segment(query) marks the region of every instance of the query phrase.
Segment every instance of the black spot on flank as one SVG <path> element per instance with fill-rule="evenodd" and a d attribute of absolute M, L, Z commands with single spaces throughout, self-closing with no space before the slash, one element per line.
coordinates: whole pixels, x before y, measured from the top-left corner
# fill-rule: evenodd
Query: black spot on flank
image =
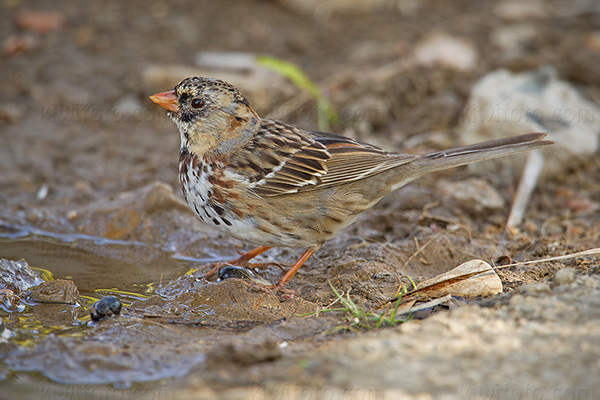
<path fill-rule="evenodd" d="M 208 168 L 206 164 L 202 166 L 202 170 L 204 173 L 208 173 Z"/>
<path fill-rule="evenodd" d="M 208 213 L 206 209 L 207 208 L 203 208 L 203 210 L 205 214 L 207 217 L 208 218 L 210 219 L 211 217 Z"/>
<path fill-rule="evenodd" d="M 240 116 L 235 116 L 236 121 L 239 122 L 243 121 L 243 118 L 239 117 Z"/>
<path fill-rule="evenodd" d="M 197 215 L 198 214 L 199 216 L 200 213 L 198 209 L 196 204 L 194 204 L 194 208 Z"/>
<path fill-rule="evenodd" d="M 221 207 L 217 205 L 214 205 L 213 208 L 217 213 L 218 214 L 221 216 L 223 215 L 224 211 L 225 210 Z"/>
<path fill-rule="evenodd" d="M 189 141 L 189 135 L 187 131 L 185 131 L 183 132 L 185 139 Z"/>
<path fill-rule="evenodd" d="M 215 225 L 220 225 L 220 222 L 215 218 L 212 219 L 212 220 Z"/>
<path fill-rule="evenodd" d="M 224 218 L 222 218 L 222 220 L 226 225 L 231 226 L 232 226 L 232 224 L 228 219 Z"/>

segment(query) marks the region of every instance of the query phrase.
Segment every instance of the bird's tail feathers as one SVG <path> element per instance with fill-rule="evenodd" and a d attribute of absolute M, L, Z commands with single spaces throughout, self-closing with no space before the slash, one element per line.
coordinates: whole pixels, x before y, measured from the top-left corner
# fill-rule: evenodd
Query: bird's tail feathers
<path fill-rule="evenodd" d="M 522 135 L 479 143 L 421 155 L 413 164 L 420 175 L 431 172 L 443 170 L 482 161 L 498 158 L 531 150 L 551 145 L 556 142 L 548 140 L 542 140 L 546 137 L 546 133 L 530 133 Z"/>

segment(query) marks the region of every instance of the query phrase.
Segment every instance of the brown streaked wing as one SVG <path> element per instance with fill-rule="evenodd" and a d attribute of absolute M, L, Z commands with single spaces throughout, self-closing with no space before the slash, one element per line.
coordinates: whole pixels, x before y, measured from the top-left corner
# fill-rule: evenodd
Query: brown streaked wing
<path fill-rule="evenodd" d="M 321 178 L 320 187 L 327 187 L 354 181 L 366 178 L 412 161 L 419 156 L 395 153 L 390 153 L 378 147 L 368 144 L 359 142 L 349 138 L 332 134 L 325 134 L 320 132 L 316 134 L 318 142 L 324 143 L 332 158 L 327 161 L 327 174 Z"/>
<path fill-rule="evenodd" d="M 353 139 L 334 134 L 319 132 L 305 132 L 291 125 L 267 120 L 250 147 L 254 157 L 266 160 L 261 164 L 263 173 L 257 175 L 254 189 L 257 194 L 264 196 L 273 196 L 333 186 L 365 178 L 414 160 L 417 156 L 389 153 L 375 146 L 359 142 Z M 276 165 L 271 158 L 275 155 L 280 162 Z M 267 163 L 270 168 L 264 168 Z"/>
<path fill-rule="evenodd" d="M 305 132 L 291 125 L 271 120 L 264 120 L 261 129 L 244 149 L 231 159 L 229 167 L 234 169 L 237 173 L 244 175 L 249 182 L 254 184 L 254 189 L 257 194 L 264 196 L 271 196 L 297 192 L 300 187 L 308 185 L 316 185 L 319 181 L 319 177 L 325 174 L 327 170 L 325 163 L 331 156 L 323 145 L 317 142 Z"/>

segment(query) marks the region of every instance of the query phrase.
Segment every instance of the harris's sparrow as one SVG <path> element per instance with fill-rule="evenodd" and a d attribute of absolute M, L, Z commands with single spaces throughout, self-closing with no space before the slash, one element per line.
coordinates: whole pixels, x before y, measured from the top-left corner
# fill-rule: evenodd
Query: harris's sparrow
<path fill-rule="evenodd" d="M 276 286 L 283 287 L 314 252 L 339 231 L 354 222 L 360 213 L 375 205 L 381 198 L 424 174 L 539 148 L 554 143 L 543 139 L 545 134 L 533 133 L 421 155 L 395 153 L 336 134 L 304 130 L 287 123 L 260 118 L 237 88 L 221 80 L 199 77 L 182 80 L 173 90 L 151 96 L 151 100 L 168 110 L 168 115 L 176 124 L 180 133 L 179 178 L 186 201 L 199 218 L 234 237 L 261 245 L 229 264 L 244 266 L 254 257 L 275 246 L 296 247 L 307 249 Z"/>

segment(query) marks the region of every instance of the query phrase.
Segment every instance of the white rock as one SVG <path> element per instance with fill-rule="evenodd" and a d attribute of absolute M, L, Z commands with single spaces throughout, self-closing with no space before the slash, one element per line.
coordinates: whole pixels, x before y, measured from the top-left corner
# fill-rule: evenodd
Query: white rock
<path fill-rule="evenodd" d="M 528 20 L 547 17 L 549 13 L 548 7 L 544 1 L 538 0 L 530 0 L 526 1 L 516 0 L 505 0 L 507 1 L 500 2 L 494 9 L 495 14 L 507 20 Z"/>
<path fill-rule="evenodd" d="M 39 190 L 38 189 L 37 196 L 36 194 L 38 200 L 42 200 L 46 198 L 47 197 L 49 192 L 49 188 L 47 184 L 43 184 Z"/>
<path fill-rule="evenodd" d="M 277 0 L 281 5 L 297 13 L 314 17 L 321 20 L 328 19 L 332 14 L 343 15 L 364 15 L 372 13 L 384 7 L 389 7 L 390 3 L 385 0 L 329 0 L 325 1 L 319 0 Z"/>
<path fill-rule="evenodd" d="M 474 87 L 462 115 L 462 119 L 459 129 L 464 143 L 473 143 L 530 132 L 549 132 L 548 139 L 555 140 L 558 145 L 546 147 L 543 152 L 546 156 L 544 171 L 551 174 L 564 170 L 566 164 L 587 158 L 597 152 L 600 144 L 600 108 L 586 99 L 569 83 L 559 80 L 555 70 L 549 66 L 532 71 L 515 74 L 505 70 L 498 70 L 483 77 Z"/>
<path fill-rule="evenodd" d="M 538 27 L 532 23 L 524 23 L 520 24 L 513 24 L 500 26 L 491 33 L 491 42 L 496 46 L 503 51 L 504 57 L 516 57 L 523 54 L 528 51 L 528 45 L 539 33 Z"/>
<path fill-rule="evenodd" d="M 478 54 L 473 44 L 466 40 L 454 37 L 447 34 L 436 33 L 427 37 L 417 45 L 413 55 L 414 61 L 417 65 L 429 66 L 436 65 L 442 66 L 462 71 L 470 71 L 476 67 L 478 59 Z"/>
<path fill-rule="evenodd" d="M 204 52 L 201 52 L 197 54 L 195 59 L 196 63 L 199 67 L 215 68 L 220 68 L 241 69 L 245 68 L 249 69 L 256 68 L 256 57 L 253 53 L 233 52 L 213 52 L 208 51 Z"/>
<path fill-rule="evenodd" d="M 485 213 L 494 212 L 505 208 L 505 204 L 504 200 L 496 190 L 488 183 L 484 179 L 475 178 L 456 182 L 445 180 L 439 180 L 437 184 L 437 188 L 441 193 L 445 197 L 456 203 L 456 205 L 465 211 L 475 215 Z"/>
<path fill-rule="evenodd" d="M 559 285 L 563 285 L 571 283 L 575 281 L 577 277 L 577 273 L 575 269 L 571 268 L 564 268 L 559 270 L 555 273 L 555 275 L 553 281 L 554 284 Z"/>

